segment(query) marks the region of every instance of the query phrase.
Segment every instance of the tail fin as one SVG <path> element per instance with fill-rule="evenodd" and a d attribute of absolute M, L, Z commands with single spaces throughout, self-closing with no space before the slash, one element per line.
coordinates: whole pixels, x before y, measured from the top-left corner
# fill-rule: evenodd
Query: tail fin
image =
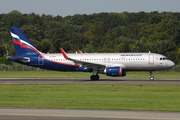
<path fill-rule="evenodd" d="M 12 27 L 11 26 L 10 31 L 12 37 L 12 41 L 13 41 L 16 53 L 16 55 L 28 54 L 37 54 L 41 55 L 41 52 L 36 49 L 26 36 L 22 33 L 20 29 L 16 27 Z"/>

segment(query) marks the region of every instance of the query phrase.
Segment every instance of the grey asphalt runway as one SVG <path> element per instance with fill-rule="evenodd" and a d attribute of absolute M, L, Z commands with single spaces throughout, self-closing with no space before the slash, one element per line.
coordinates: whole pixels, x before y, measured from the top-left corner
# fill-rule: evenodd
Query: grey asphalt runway
<path fill-rule="evenodd" d="M 157 79 L 153 81 L 151 81 L 147 78 L 145 79 L 131 78 L 133 79 L 127 78 L 103 78 L 97 81 L 92 81 L 88 79 L 90 78 L 0 78 L 0 84 L 180 84 L 180 79 Z"/>
<path fill-rule="evenodd" d="M 180 113 L 174 112 L 158 112 L 134 111 L 127 111 L 107 110 L 86 110 L 66 109 L 15 109 L 1 108 L 0 111 L 0 116 L 1 120 L 25 120 L 23 119 L 30 120 L 41 120 L 39 119 L 48 120 L 56 120 L 60 119 L 67 120 L 179 120 L 180 118 Z"/>
<path fill-rule="evenodd" d="M 4 108 L 0 108 L 0 120 L 25 120 L 23 119 L 30 120 L 61 120 L 180 120 L 180 112 L 169 112 L 149 111 L 131 111 L 103 110 L 90 110 L 68 109 L 26 109 Z M 170 85 L 175 84 L 179 84 L 180 86 L 180 79 L 157 79 L 153 81 L 151 81 L 148 79 L 139 79 L 119 78 L 101 79 L 98 81 L 92 81 L 88 79 L 90 78 L 0 78 L 0 84 L 168 84 Z"/>

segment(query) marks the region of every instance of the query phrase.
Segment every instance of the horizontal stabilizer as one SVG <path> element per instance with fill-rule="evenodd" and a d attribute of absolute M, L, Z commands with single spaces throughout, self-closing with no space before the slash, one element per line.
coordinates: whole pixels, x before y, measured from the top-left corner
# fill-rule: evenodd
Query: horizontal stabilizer
<path fill-rule="evenodd" d="M 30 58 L 26 57 L 21 57 L 17 56 L 19 57 L 15 56 L 7 56 L 6 59 L 10 61 L 20 61 L 24 63 L 26 63 L 30 62 Z"/>
<path fill-rule="evenodd" d="M 26 57 L 22 57 L 24 58 L 20 58 L 16 59 L 19 60 L 25 63 L 30 62 L 30 58 Z"/>

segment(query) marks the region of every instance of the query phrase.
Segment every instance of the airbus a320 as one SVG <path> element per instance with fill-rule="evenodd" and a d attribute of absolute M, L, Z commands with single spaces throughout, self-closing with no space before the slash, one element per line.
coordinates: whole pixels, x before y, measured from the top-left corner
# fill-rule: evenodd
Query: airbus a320
<path fill-rule="evenodd" d="M 34 46 L 29 40 L 22 32 L 19 28 L 15 27 L 11 27 L 10 29 L 10 33 L 12 37 L 12 41 L 14 45 L 16 54 L 13 56 L 9 56 L 8 55 L 7 60 L 22 64 L 39 68 L 58 71 L 75 71 L 88 72 L 92 72 L 92 75 L 90 77 L 91 80 L 99 80 L 99 74 L 105 74 L 108 76 L 117 77 L 122 76 L 126 76 L 126 71 L 149 71 L 150 73 L 150 80 L 154 80 L 154 78 L 152 74 L 153 71 L 166 70 L 172 68 L 175 64 L 165 56 L 160 54 L 147 52 L 148 53 L 81 53 L 83 54 L 69 53 L 68 54 L 62 49 L 64 48 L 60 48 L 61 53 L 43 53 L 38 50 Z"/>

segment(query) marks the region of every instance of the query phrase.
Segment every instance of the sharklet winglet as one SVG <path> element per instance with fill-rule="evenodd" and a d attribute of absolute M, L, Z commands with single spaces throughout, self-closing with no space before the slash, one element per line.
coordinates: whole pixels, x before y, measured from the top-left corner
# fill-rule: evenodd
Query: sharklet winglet
<path fill-rule="evenodd" d="M 61 52 L 64 58 L 67 59 L 68 57 L 66 53 L 63 49 L 63 48 L 60 47 L 59 49 Z"/>

